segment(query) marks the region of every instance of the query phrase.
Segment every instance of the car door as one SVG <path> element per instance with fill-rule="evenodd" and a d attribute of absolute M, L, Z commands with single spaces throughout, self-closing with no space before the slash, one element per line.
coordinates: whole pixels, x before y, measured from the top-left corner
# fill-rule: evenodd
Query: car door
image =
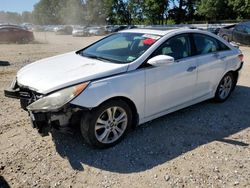
<path fill-rule="evenodd" d="M 225 70 L 226 66 L 226 62 L 227 58 L 230 58 L 230 49 L 224 44 L 218 40 L 210 36 L 204 34 L 200 34 L 196 33 L 198 34 L 193 34 L 193 37 L 194 43 L 196 47 L 196 51 L 197 71 L 198 69 L 197 76 L 197 80 L 196 87 L 194 91 L 194 98 L 198 98 L 207 96 L 212 95 L 212 92 L 216 89 L 218 82 L 221 78 Z"/>
<path fill-rule="evenodd" d="M 233 31 L 233 40 L 234 42 L 243 43 L 243 44 L 245 43 L 244 38 L 245 38 L 244 27 L 243 25 L 236 25 L 234 30 Z"/>
<path fill-rule="evenodd" d="M 147 68 L 145 72 L 146 95 L 145 100 L 145 116 L 148 117 L 161 113 L 167 110 L 182 104 L 193 99 L 193 91 L 195 87 L 197 73 L 195 60 L 191 56 L 191 44 L 189 34 L 183 34 L 181 35 L 175 36 L 169 39 L 150 56 L 153 57 L 159 55 L 167 55 L 171 56 L 175 58 L 175 62 L 171 64 L 167 65 L 159 66 L 152 66 Z"/>
<path fill-rule="evenodd" d="M 250 26 L 246 25 L 244 28 L 245 37 L 244 41 L 246 42 L 244 44 L 250 45 Z"/>
<path fill-rule="evenodd" d="M 0 31 L 0 42 L 9 42 L 10 38 L 9 40 L 10 37 L 9 36 L 9 29 L 7 28 L 1 28 Z"/>

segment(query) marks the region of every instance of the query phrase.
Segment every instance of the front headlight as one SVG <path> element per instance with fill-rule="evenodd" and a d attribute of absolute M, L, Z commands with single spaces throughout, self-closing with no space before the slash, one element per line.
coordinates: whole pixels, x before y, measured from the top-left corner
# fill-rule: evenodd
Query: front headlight
<path fill-rule="evenodd" d="M 88 86 L 89 82 L 86 82 L 81 84 L 58 91 L 40 99 L 29 105 L 27 108 L 30 111 L 52 111 L 56 110 L 60 108 L 69 102 L 77 96 Z"/>

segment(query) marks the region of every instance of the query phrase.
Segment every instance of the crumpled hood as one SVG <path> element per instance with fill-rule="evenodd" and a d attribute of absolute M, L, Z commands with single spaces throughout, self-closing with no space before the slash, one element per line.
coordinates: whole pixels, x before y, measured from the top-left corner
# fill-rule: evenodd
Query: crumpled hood
<path fill-rule="evenodd" d="M 44 59 L 37 61 L 22 68 L 17 74 L 17 81 L 19 85 L 35 90 L 39 93 L 46 94 L 51 92 L 68 86 L 95 79 L 115 74 L 121 73 L 127 71 L 128 65 L 126 64 L 119 64 L 107 62 L 102 61 L 80 56 L 74 52 L 64 54 Z"/>

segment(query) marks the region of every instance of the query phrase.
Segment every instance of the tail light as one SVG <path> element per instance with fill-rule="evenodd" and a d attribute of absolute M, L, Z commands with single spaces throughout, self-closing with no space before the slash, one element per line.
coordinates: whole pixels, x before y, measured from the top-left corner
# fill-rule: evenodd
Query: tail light
<path fill-rule="evenodd" d="M 244 56 L 245 55 L 242 54 L 238 55 L 238 56 L 241 61 L 243 61 L 244 57 Z"/>

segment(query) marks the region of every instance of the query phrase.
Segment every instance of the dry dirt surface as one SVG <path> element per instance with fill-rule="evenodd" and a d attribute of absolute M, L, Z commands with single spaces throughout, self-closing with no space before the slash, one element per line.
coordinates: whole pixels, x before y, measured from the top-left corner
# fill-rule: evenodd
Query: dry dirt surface
<path fill-rule="evenodd" d="M 52 33 L 36 33 L 37 42 L 33 44 L 20 45 L 14 44 L 1 44 L 0 49 L 0 187 L 45 187 L 151 187 L 245 187 L 250 187 L 250 63 L 250 48 L 240 47 L 245 56 L 245 64 L 237 88 L 226 103 L 219 104 L 207 101 L 154 120 L 137 128 L 132 132 L 119 144 L 112 148 L 104 150 L 97 150 L 87 147 L 77 131 L 71 135 L 52 132 L 50 136 L 42 137 L 31 127 L 27 113 L 20 109 L 19 101 L 3 97 L 3 90 L 9 86 L 18 69 L 27 64 L 39 59 L 74 50 L 79 49 L 101 37 L 75 38 L 68 36 L 57 36 Z M 8 61 L 11 66 L 1 66 L 1 61 L 4 65 Z"/>

